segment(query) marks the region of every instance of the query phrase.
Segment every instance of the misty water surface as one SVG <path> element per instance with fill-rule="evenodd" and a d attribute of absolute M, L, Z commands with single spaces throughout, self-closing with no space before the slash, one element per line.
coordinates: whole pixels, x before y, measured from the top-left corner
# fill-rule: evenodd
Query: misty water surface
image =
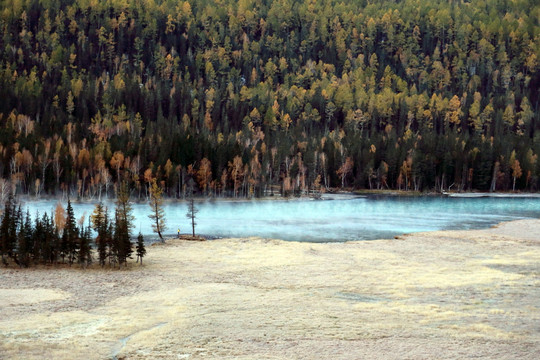
<path fill-rule="evenodd" d="M 387 238 L 406 233 L 450 229 L 465 229 L 486 228 L 502 221 L 540 217 L 540 198 L 473 198 L 373 196 L 346 200 L 340 200 L 218 201 L 202 201 L 197 204 L 198 209 L 196 233 L 217 237 L 242 237 L 255 236 L 296 241 L 325 242 L 333 242 Z M 179 226 L 182 233 L 191 232 L 190 224 L 185 215 L 187 211 L 187 203 L 179 201 L 166 204 L 165 210 L 168 227 L 167 234 L 175 234 Z M 139 230 L 145 235 L 153 235 L 149 217 L 150 209 L 146 203 L 133 204 L 134 214 L 136 218 L 134 236 Z M 24 207 L 28 206 L 33 216 L 38 210 L 41 215 L 46 211 L 50 213 L 57 203 L 52 200 L 22 202 Z M 96 203 L 74 203 L 73 207 L 77 217 L 85 215 L 87 220 Z M 113 215 L 114 203 L 106 203 Z"/>

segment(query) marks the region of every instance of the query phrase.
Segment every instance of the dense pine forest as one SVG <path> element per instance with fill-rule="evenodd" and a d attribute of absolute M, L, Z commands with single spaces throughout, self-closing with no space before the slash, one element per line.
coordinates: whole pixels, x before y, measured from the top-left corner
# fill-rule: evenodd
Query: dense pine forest
<path fill-rule="evenodd" d="M 146 198 L 154 180 L 172 197 L 183 197 L 192 189 L 204 196 L 260 196 L 272 193 L 288 195 L 339 188 L 358 189 L 536 191 L 540 185 L 540 92 L 540 6 L 537 0 L 349 0 L 132 0 L 2 0 L 0 4 L 0 194 L 60 195 L 98 199 L 114 195 L 120 183 L 127 181 L 137 198 Z"/>
<path fill-rule="evenodd" d="M 76 263 L 85 268 L 97 259 L 102 268 L 106 265 L 117 267 L 126 266 L 134 251 L 131 236 L 134 218 L 129 197 L 129 189 L 127 183 L 123 182 L 118 188 L 116 208 L 111 219 L 108 208 L 100 202 L 96 206 L 86 226 L 84 216 L 77 220 L 72 206 L 69 199 L 65 210 L 60 201 L 52 214 L 35 214 L 33 221 L 28 209 L 25 213 L 12 195 L 9 195 L 3 208 L 0 223 L 0 254 L 2 265 L 7 266 L 14 264 L 23 267 L 40 264 L 48 265 L 67 264 L 71 266 Z M 143 235 L 139 232 L 135 249 L 137 260 L 141 265 L 146 252 Z M 96 236 L 92 235 L 92 229 Z"/>

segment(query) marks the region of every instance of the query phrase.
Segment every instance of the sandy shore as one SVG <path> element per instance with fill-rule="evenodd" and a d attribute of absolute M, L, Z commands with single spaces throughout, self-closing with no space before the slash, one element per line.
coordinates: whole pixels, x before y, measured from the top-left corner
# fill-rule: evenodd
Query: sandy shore
<path fill-rule="evenodd" d="M 497 359 L 537 359 L 540 352 L 540 220 L 525 220 L 502 224 L 494 229 L 413 234 L 400 239 L 330 244 L 298 243 L 259 239 L 231 239 L 202 242 L 171 241 L 150 247 L 143 267 L 134 265 L 126 270 L 34 269 L 0 269 L 0 359 L 467 359 L 475 357 Z"/>

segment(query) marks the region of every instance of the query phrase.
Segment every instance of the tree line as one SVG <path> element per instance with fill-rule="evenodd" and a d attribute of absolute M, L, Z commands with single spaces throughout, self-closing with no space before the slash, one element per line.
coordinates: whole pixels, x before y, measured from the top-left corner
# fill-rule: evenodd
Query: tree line
<path fill-rule="evenodd" d="M 12 263 L 22 267 L 27 267 L 38 264 L 55 265 L 60 263 L 72 265 L 77 264 L 86 267 L 96 260 L 101 267 L 108 265 L 114 267 L 126 266 L 134 251 L 134 247 L 131 238 L 133 218 L 131 206 L 129 202 L 129 191 L 124 183 L 120 188 L 113 217 L 109 214 L 109 210 L 101 203 L 97 204 L 86 226 L 84 216 L 77 221 L 71 203 L 68 199 L 66 211 L 60 202 L 52 214 L 36 215 L 33 221 L 28 210 L 24 213 L 12 195 L 9 196 L 1 213 L 0 232 L 0 252 L 3 265 L 7 266 Z M 146 252 L 143 235 L 139 233 L 135 248 L 135 254 L 141 265 Z M 96 233 L 96 237 L 92 237 L 92 229 Z"/>
<path fill-rule="evenodd" d="M 1 2 L 0 12 L 0 193 L 51 194 L 100 199 L 114 194 L 124 181 L 142 198 L 148 197 L 154 181 L 171 197 L 185 197 L 192 186 L 200 195 L 246 197 L 279 193 L 285 195 L 344 188 L 423 190 L 537 190 L 540 184 L 540 125 L 539 108 L 540 6 L 536 0 L 405 1 L 225 0 L 138 0 L 127 2 L 119 0 L 17 0 Z"/>

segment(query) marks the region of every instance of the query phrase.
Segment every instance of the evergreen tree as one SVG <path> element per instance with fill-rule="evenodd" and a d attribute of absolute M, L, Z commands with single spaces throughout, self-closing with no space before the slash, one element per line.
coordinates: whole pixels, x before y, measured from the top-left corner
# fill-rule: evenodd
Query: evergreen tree
<path fill-rule="evenodd" d="M 28 267 L 31 260 L 31 256 L 33 248 L 33 232 L 30 215 L 28 209 L 23 221 L 21 218 L 19 230 L 17 238 L 18 238 L 18 257 L 19 265 L 23 267 Z"/>
<path fill-rule="evenodd" d="M 0 226 L 1 253 L 2 259 L 2 263 L 7 266 L 8 264 L 7 258 L 9 257 L 13 258 L 15 255 L 15 249 L 17 240 L 16 221 L 16 211 L 15 202 L 13 196 L 10 194 L 5 204 L 2 219 Z"/>
<path fill-rule="evenodd" d="M 117 194 L 116 224 L 115 230 L 116 243 L 119 263 L 127 265 L 127 258 L 130 258 L 133 251 L 133 245 L 131 242 L 131 231 L 133 227 L 134 216 L 132 214 L 132 207 L 130 201 L 129 188 L 127 182 L 123 182 L 121 185 Z"/>
<path fill-rule="evenodd" d="M 146 250 L 142 233 L 139 232 L 139 234 L 137 238 L 136 253 L 137 257 L 137 261 L 138 263 L 140 259 L 140 261 L 141 266 L 143 262 L 143 258 L 146 254 Z"/>
<path fill-rule="evenodd" d="M 52 212 L 48 219 L 50 224 L 47 231 L 47 235 L 51 238 L 47 241 L 50 245 L 51 252 L 50 253 L 50 263 L 57 264 L 60 254 L 60 248 L 61 238 L 60 233 L 55 221 L 53 213 Z"/>
<path fill-rule="evenodd" d="M 92 251 L 90 243 L 91 241 L 91 229 L 90 224 L 85 228 L 81 229 L 81 233 L 79 243 L 78 262 L 84 267 L 88 266 L 92 261 Z"/>
<path fill-rule="evenodd" d="M 32 256 L 36 264 L 41 261 L 41 262 L 45 262 L 45 251 L 44 253 L 45 248 L 44 244 L 45 238 L 45 231 L 42 220 L 37 211 L 34 223 L 32 244 L 33 242 Z"/>
<path fill-rule="evenodd" d="M 107 247 L 109 240 L 108 210 L 103 205 L 101 202 L 97 204 L 91 217 L 92 228 L 97 232 L 97 236 L 95 240 L 97 248 L 99 264 L 103 267 L 105 264 L 107 256 Z"/>
<path fill-rule="evenodd" d="M 73 209 L 70 201 L 68 198 L 68 203 L 66 211 L 66 222 L 62 237 L 62 240 L 64 255 L 68 257 L 68 261 L 71 266 L 77 257 L 79 249 L 80 241 L 79 234 L 79 230 L 77 227 Z"/>

